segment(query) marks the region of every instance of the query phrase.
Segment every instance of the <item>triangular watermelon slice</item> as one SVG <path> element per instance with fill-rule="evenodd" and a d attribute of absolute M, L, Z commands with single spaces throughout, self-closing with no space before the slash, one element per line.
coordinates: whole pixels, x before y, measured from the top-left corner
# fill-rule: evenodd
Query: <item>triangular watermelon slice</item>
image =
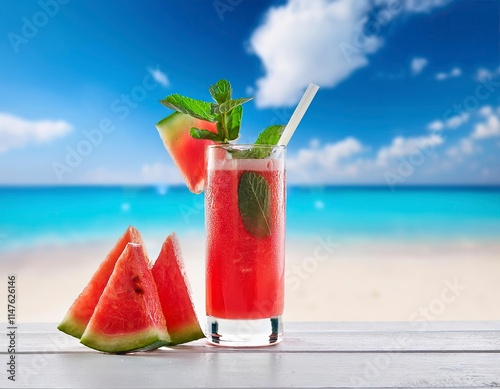
<path fill-rule="evenodd" d="M 96 350 L 114 353 L 123 353 L 133 351 L 154 349 L 171 343 L 161 306 L 159 301 L 157 289 L 147 263 L 146 254 L 141 244 L 128 243 L 116 264 L 113 272 L 102 294 L 91 318 L 81 338 L 81 343 Z"/>
<path fill-rule="evenodd" d="M 179 243 L 176 234 L 173 233 L 167 237 L 162 246 L 159 256 L 152 269 L 152 273 L 158 290 L 160 301 L 168 330 L 173 344 L 178 344 L 192 341 L 204 337 L 195 312 L 191 297 L 189 283 L 186 274 Z"/>
<path fill-rule="evenodd" d="M 186 114 L 176 112 L 155 124 L 165 147 L 182 174 L 190 191 L 194 193 L 202 193 L 206 177 L 205 150 L 206 146 L 214 144 L 214 141 L 195 139 L 190 135 L 190 128 L 195 127 L 217 133 L 216 124 L 211 122 L 200 120 L 192 117 Z"/>
<path fill-rule="evenodd" d="M 139 231 L 130 225 L 127 230 L 117 242 L 101 264 L 86 287 L 72 305 L 61 323 L 59 324 L 58 329 L 68 334 L 77 338 L 81 337 L 88 323 L 112 273 L 118 259 L 129 242 L 143 244 L 142 238 Z"/>

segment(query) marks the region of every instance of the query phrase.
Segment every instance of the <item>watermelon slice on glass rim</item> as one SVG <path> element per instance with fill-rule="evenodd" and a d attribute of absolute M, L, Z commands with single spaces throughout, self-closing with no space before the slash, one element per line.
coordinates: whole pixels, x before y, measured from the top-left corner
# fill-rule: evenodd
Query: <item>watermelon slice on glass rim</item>
<path fill-rule="evenodd" d="M 212 140 L 202 140 L 193 138 L 190 134 L 190 129 L 194 127 L 207 130 L 217 134 L 216 123 L 201 120 L 179 112 L 174 113 L 157 123 L 156 126 L 165 147 L 183 176 L 190 191 L 194 193 L 201 193 L 204 187 L 206 175 L 205 154 L 205 150 L 208 145 L 215 144 Z"/>

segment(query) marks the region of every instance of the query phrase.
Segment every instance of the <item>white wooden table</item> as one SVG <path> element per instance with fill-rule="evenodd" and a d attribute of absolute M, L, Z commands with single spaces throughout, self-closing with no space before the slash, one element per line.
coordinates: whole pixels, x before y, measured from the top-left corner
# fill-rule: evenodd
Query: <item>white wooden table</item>
<path fill-rule="evenodd" d="M 16 382 L 7 379 L 6 364 L 8 360 L 5 322 L 1 329 L 0 388 L 109 388 L 222 387 L 462 387 L 500 387 L 500 322 L 326 323 L 317 323 L 285 323 L 285 340 L 277 346 L 241 350 L 209 346 L 204 340 L 172 348 L 164 348 L 151 352 L 122 355 L 103 354 L 84 347 L 77 340 L 57 331 L 56 324 L 19 324 L 16 333 Z"/>

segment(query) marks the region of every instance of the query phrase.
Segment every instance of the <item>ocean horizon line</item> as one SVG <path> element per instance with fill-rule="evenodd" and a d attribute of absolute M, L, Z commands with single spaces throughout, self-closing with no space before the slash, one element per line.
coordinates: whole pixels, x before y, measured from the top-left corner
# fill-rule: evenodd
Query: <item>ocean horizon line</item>
<path fill-rule="evenodd" d="M 500 184 L 428 184 L 401 184 L 396 187 L 385 184 L 368 184 L 364 183 L 356 184 L 311 184 L 301 183 L 299 184 L 287 184 L 288 189 L 348 189 L 371 190 L 386 190 L 394 192 L 398 190 L 494 190 L 500 190 Z M 25 184 L 4 184 L 0 183 L 0 189 L 57 189 L 61 188 L 92 189 L 112 189 L 135 188 L 139 189 L 144 188 L 160 188 L 182 190 L 188 191 L 186 184 L 166 184 L 162 183 L 154 184 L 119 184 L 115 183 L 111 184 L 92 183 L 86 184 Z"/>

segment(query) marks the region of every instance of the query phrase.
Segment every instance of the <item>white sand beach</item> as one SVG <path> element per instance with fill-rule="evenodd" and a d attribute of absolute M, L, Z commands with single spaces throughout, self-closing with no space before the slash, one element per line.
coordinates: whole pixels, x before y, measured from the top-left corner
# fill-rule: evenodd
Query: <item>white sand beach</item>
<path fill-rule="evenodd" d="M 288 239 L 287 248 L 286 305 L 284 317 L 286 321 L 397 321 L 420 320 L 500 320 L 500 244 L 494 243 L 461 242 L 454 244 L 436 244 L 368 243 L 354 242 L 336 247 L 328 244 L 328 239 Z M 17 278 L 17 322 L 59 322 L 114 243 L 110 243 L 41 247 L 34 249 L 5 251 L 1 253 L 0 271 L 6 283 L 6 274 L 15 274 Z M 204 249 L 202 238 L 188 235 L 179 236 L 197 310 L 202 321 L 204 312 Z M 151 259 L 155 259 L 161 242 L 146 241 Z M 0 288 L 0 300 L 6 301 L 6 288 Z"/>

